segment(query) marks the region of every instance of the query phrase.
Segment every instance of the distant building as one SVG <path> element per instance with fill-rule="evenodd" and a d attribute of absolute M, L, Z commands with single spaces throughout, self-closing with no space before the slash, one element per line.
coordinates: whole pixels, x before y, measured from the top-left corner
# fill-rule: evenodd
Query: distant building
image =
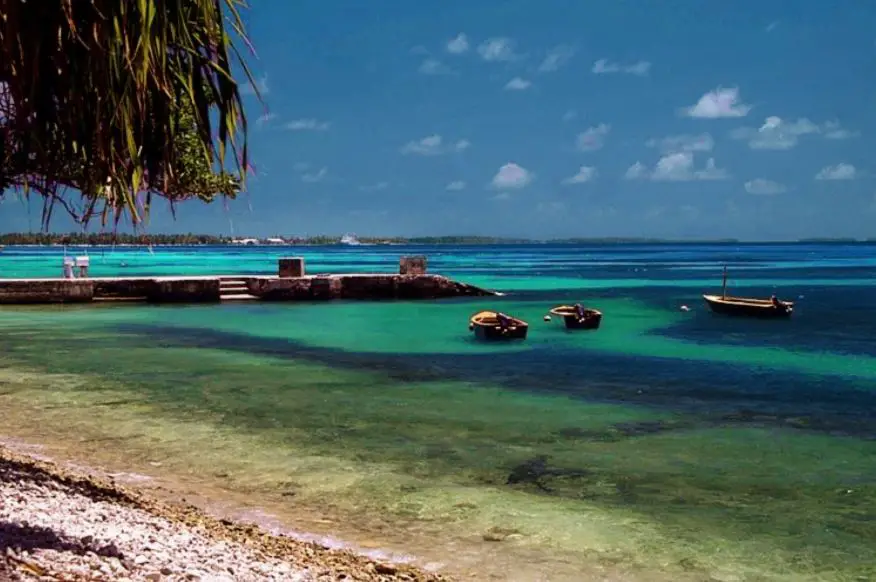
<path fill-rule="evenodd" d="M 278 238 L 274 237 L 276 238 L 267 238 L 266 241 L 267 244 L 284 244 L 287 242 L 282 238 Z"/>

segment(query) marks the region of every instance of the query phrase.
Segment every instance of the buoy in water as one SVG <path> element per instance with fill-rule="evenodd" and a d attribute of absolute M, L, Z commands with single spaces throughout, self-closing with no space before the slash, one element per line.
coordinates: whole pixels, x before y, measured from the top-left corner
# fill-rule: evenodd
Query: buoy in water
<path fill-rule="evenodd" d="M 690 311 L 690 308 L 686 305 L 682 305 L 680 309 L 682 309 L 680 310 L 686 312 Z"/>
<path fill-rule="evenodd" d="M 551 317 L 549 315 L 545 315 L 543 319 L 544 319 L 545 322 L 549 322 L 551 321 Z"/>

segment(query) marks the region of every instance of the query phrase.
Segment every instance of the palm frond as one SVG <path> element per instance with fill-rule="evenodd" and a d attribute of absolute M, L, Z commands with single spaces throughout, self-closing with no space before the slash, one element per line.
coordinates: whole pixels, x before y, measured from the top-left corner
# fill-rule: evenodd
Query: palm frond
<path fill-rule="evenodd" d="M 248 163 L 247 124 L 240 92 L 232 70 L 236 65 L 251 84 L 253 76 L 235 43 L 248 43 L 240 11 L 247 7 L 245 0 L 0 0 L 0 189 L 17 185 L 54 201 L 65 188 L 73 188 L 84 197 L 89 217 L 100 214 L 105 222 L 127 214 L 135 224 L 144 219 L 153 194 L 176 201 L 195 196 L 208 201 L 215 195 L 232 195 L 243 187 Z M 138 204 L 138 196 L 145 193 L 144 204 Z"/>

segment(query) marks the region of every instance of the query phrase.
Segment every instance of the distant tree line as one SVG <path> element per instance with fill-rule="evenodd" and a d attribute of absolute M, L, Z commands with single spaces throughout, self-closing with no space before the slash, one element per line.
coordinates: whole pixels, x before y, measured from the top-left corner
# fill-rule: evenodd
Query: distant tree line
<path fill-rule="evenodd" d="M 199 245 L 229 245 L 249 241 L 253 244 L 278 244 L 319 246 L 341 244 L 341 236 L 321 235 L 307 237 L 281 236 L 248 239 L 206 234 L 133 234 L 113 232 L 103 232 L 89 233 L 85 232 L 63 233 L 30 232 L 0 234 L 0 245 L 88 245 L 92 246 L 109 245 L 174 245 L 178 246 Z M 666 239 L 634 238 L 578 238 L 543 240 L 462 235 L 456 236 L 413 237 L 359 237 L 359 241 L 364 244 L 468 245 L 531 244 L 642 244 L 739 244 L 737 239 L 723 239 L 692 241 L 674 241 Z M 847 239 L 803 239 L 796 242 L 825 244 L 834 243 L 875 243 L 876 239 L 861 240 Z"/>
<path fill-rule="evenodd" d="M 101 245 L 198 245 L 225 244 L 231 242 L 230 238 L 218 236 L 201 234 L 132 234 L 105 232 L 101 233 L 56 233 L 37 232 L 33 233 L 10 233 L 0 234 L 0 245 L 90 245 L 94 246 Z"/>

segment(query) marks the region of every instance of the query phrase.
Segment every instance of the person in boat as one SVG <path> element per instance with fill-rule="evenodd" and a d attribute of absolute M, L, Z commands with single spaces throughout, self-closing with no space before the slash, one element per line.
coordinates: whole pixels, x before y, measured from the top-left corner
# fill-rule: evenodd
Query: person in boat
<path fill-rule="evenodd" d="M 510 328 L 512 325 L 512 319 L 504 313 L 498 312 L 496 315 L 499 327 L 504 330 Z"/>
<path fill-rule="evenodd" d="M 777 309 L 787 309 L 787 306 L 783 301 L 779 300 L 775 294 L 772 294 L 770 300 L 773 307 Z"/>
<path fill-rule="evenodd" d="M 587 312 L 584 306 L 580 303 L 576 303 L 573 307 L 574 313 L 579 320 L 584 320 L 587 316 Z"/>

